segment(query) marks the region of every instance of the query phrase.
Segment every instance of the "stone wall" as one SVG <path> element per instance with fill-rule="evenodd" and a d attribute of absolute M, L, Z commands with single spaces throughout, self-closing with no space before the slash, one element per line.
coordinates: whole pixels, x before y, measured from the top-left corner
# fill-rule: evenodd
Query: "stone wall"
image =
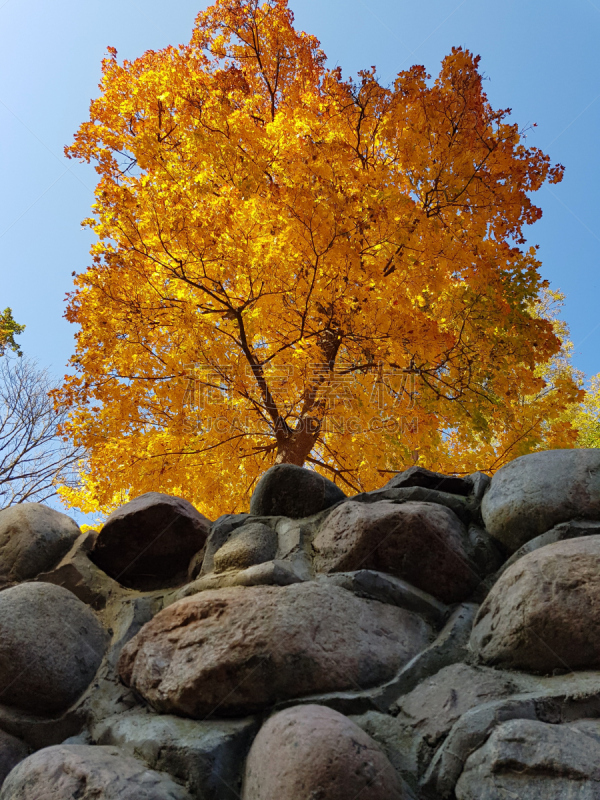
<path fill-rule="evenodd" d="M 82 534 L 70 518 L 38 504 L 25 504 L 0 511 L 0 788 L 0 800 L 190 800 L 503 800 L 507 798 L 600 800 L 600 449 L 547 451 L 518 458 L 493 475 L 445 476 L 412 466 L 380 489 L 351 497 L 314 472 L 289 465 L 274 466 L 260 479 L 247 514 L 225 515 L 211 523 L 185 500 L 158 493 L 142 495 L 113 513 L 100 531 Z"/>

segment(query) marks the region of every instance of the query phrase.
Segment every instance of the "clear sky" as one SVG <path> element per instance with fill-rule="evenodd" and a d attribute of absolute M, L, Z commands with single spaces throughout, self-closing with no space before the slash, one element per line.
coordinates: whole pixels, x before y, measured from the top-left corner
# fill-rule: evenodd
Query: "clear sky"
<path fill-rule="evenodd" d="M 526 144 L 538 146 L 567 168 L 563 183 L 540 190 L 534 200 L 543 210 L 544 218 L 529 229 L 529 242 L 539 244 L 543 275 L 567 294 L 565 313 L 575 346 L 574 364 L 589 376 L 600 371 L 600 315 L 598 311 L 600 252 L 600 224 L 597 205 L 600 188 L 600 0 L 430 0 L 426 3 L 391 0 L 290 0 L 298 27 L 319 37 L 332 65 L 341 65 L 345 76 L 376 64 L 380 81 L 390 83 L 399 70 L 422 63 L 433 76 L 437 73 L 441 59 L 455 46 L 463 45 L 480 55 L 488 96 L 494 108 L 513 108 L 513 119 L 521 128 L 535 122 Z M 63 319 L 65 293 L 71 289 L 71 274 L 87 267 L 91 234 L 79 224 L 89 213 L 95 179 L 93 168 L 65 160 L 62 149 L 88 114 L 89 100 L 97 94 L 101 60 L 109 45 L 117 47 L 119 59 L 132 59 L 148 50 L 188 42 L 196 13 L 206 6 L 192 0 L 178 0 L 169 4 L 155 0 L 53 0 L 0 0 L 0 128 L 1 132 L 0 309 L 11 305 L 16 320 L 28 327 L 21 340 L 24 350 L 61 376 L 73 346 L 73 327 Z"/>

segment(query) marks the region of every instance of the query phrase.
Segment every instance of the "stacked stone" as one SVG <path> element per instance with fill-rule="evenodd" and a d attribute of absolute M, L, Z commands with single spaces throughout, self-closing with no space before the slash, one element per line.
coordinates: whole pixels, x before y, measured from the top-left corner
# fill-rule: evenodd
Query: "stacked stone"
<path fill-rule="evenodd" d="M 347 497 L 338 486 L 315 472 L 290 465 L 273 466 L 258 483 L 247 514 L 228 514 L 211 523 L 185 500 L 156 492 L 143 495 L 113 512 L 99 532 L 82 534 L 72 519 L 41 505 L 25 504 L 0 511 L 0 800 L 55 800 L 72 797 L 100 800 L 274 800 L 476 800 L 518 796 L 525 800 L 600 797 L 600 449 L 545 451 L 516 459 L 493 475 L 445 476 L 415 466 L 395 476 L 382 489 Z"/>

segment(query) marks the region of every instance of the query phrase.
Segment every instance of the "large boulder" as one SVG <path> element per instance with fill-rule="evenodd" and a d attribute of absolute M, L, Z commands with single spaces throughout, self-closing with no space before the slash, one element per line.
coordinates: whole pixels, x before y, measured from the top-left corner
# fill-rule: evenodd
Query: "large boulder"
<path fill-rule="evenodd" d="M 406 796 L 393 768 L 378 744 L 349 719 L 338 712 L 319 705 L 294 706 L 271 717 L 261 729 L 254 742 L 247 760 L 241 800 L 302 800 L 312 798 L 322 800 L 403 800 Z"/>
<path fill-rule="evenodd" d="M 106 635 L 94 613 L 68 590 L 59 586 L 43 583 L 26 583 L 0 591 L 0 702 L 39 715 L 60 711 L 71 705 L 89 685 L 101 662 L 106 646 Z"/>
<path fill-rule="evenodd" d="M 119 667 L 122 679 L 160 712 L 199 718 L 212 714 L 240 716 L 263 709 L 279 701 L 318 693 L 373 686 L 391 678 L 399 668 L 427 646 L 432 637 L 431 628 L 417 615 L 404 609 L 356 597 L 345 589 L 313 582 L 279 587 L 264 586 L 211 590 L 177 601 L 154 617 L 122 650 Z"/>
<path fill-rule="evenodd" d="M 469 756 L 456 786 L 456 800 L 482 800 L 486 798 L 523 798 L 534 800 L 600 800 L 600 722 L 596 720 L 584 720 L 568 725 L 548 724 L 534 720 L 516 719 L 504 723 L 494 730 L 485 745 Z"/>
<path fill-rule="evenodd" d="M 66 515 L 38 503 L 24 503 L 0 510 L 0 585 L 15 583 L 31 579 L 55 566 L 69 550 L 81 532 L 75 521 Z"/>
<path fill-rule="evenodd" d="M 123 756 L 115 747 L 76 745 L 53 745 L 37 752 L 23 761 L 11 772 L 0 791 L 0 800 L 65 800 L 73 798 L 80 800 L 192 800 L 188 792 L 167 775 L 147 769 L 146 764 L 133 758 Z"/>
<path fill-rule="evenodd" d="M 29 753 L 29 747 L 19 739 L 5 732 L 0 730 L 0 787 L 5 779 L 15 766 L 27 757 Z"/>
<path fill-rule="evenodd" d="M 210 521 L 199 512 L 185 499 L 155 492 L 149 492 L 116 509 L 107 519 L 98 536 L 90 555 L 92 561 L 110 576 L 126 587 L 147 591 L 179 585 L 186 581 L 189 563 L 192 557 L 204 546 L 210 527 Z"/>
<path fill-rule="evenodd" d="M 500 469 L 493 477 L 490 487 L 482 501 L 482 514 L 487 530 L 512 553 L 531 539 L 570 519 L 585 519 L 600 520 L 600 448 L 545 451 L 521 456 Z"/>
<path fill-rule="evenodd" d="M 446 603 L 456 603 L 466 598 L 480 581 L 466 554 L 464 544 L 467 534 L 463 524 L 451 510 L 435 503 L 419 502 L 393 503 L 386 500 L 371 504 L 347 501 L 331 512 L 314 539 L 315 565 L 317 571 L 326 573 L 370 569 L 391 574 L 408 582 Z"/>
<path fill-rule="evenodd" d="M 562 541 L 542 547 L 523 557 L 503 573 L 488 595 L 477 614 L 469 646 L 479 659 L 487 664 L 512 669 L 549 673 L 555 670 L 600 669 L 600 536 L 589 536 Z"/>
<path fill-rule="evenodd" d="M 345 493 L 335 484 L 315 471 L 289 464 L 279 464 L 267 470 L 258 483 L 252 495 L 250 506 L 251 514 L 258 516 L 285 516 L 293 518 L 301 518 L 313 515 L 345 499 Z"/>

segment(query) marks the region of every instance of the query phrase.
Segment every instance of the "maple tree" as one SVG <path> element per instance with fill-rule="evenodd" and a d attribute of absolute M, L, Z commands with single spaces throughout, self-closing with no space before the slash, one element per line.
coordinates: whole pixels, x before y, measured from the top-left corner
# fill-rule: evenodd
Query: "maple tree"
<path fill-rule="evenodd" d="M 64 490 L 66 500 L 85 509 L 109 508 L 128 494 L 158 489 L 185 495 L 208 515 L 244 508 L 257 478 L 273 463 L 289 462 L 317 469 L 351 492 L 379 487 L 385 474 L 413 463 L 458 473 L 495 468 L 532 448 L 572 446 L 577 434 L 563 411 L 582 396 L 573 375 L 560 374 L 550 387 L 540 370 L 562 347 L 551 320 L 534 312 L 543 288 L 535 248 L 526 247 L 523 229 L 542 215 L 529 196 L 547 181 L 560 182 L 563 170 L 538 149 L 529 147 L 505 110 L 493 110 L 484 94 L 476 56 L 454 48 L 433 83 L 420 65 L 399 74 L 392 88 L 380 85 L 373 67 L 346 81 L 339 69 L 329 69 L 315 37 L 296 31 L 286 0 L 220 0 L 198 16 L 190 43 L 119 63 L 114 48 L 103 62 L 101 91 L 66 154 L 95 164 L 99 178 L 90 226 L 97 236 L 90 268 L 76 277 L 66 316 L 80 327 L 71 375 L 55 399 L 71 413 L 63 431 L 88 451 L 79 491 Z"/>

